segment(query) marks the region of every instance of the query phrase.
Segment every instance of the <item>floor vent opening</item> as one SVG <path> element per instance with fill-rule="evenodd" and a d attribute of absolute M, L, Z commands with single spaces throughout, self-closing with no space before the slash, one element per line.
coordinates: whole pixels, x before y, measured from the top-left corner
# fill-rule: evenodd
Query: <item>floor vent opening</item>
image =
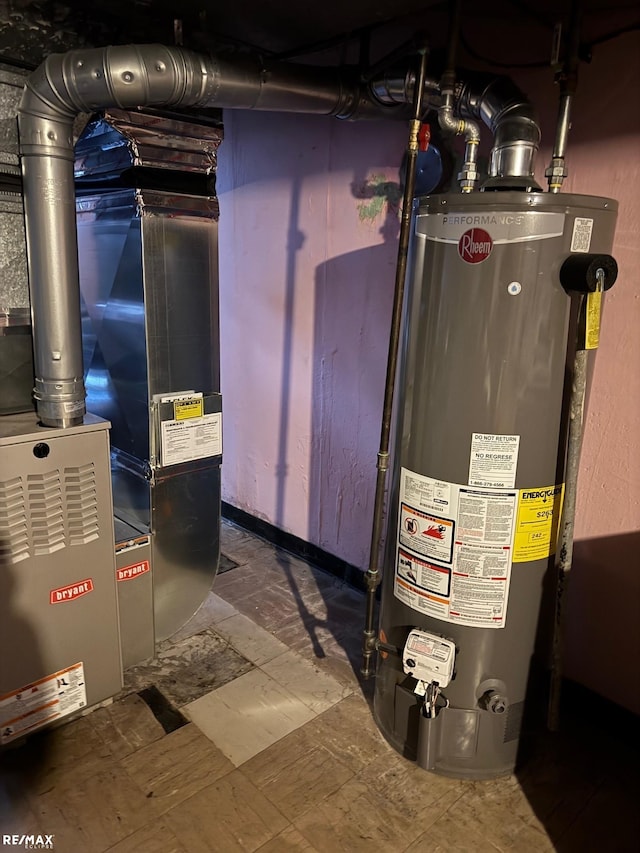
<path fill-rule="evenodd" d="M 239 566 L 239 564 L 227 556 L 223 554 L 221 554 L 219 563 L 218 574 L 221 574 L 229 571 Z"/>
<path fill-rule="evenodd" d="M 166 734 L 173 732 L 187 724 L 188 720 L 169 701 L 169 700 L 153 685 L 138 692 L 138 694 L 151 710 L 155 717 L 162 726 Z"/>

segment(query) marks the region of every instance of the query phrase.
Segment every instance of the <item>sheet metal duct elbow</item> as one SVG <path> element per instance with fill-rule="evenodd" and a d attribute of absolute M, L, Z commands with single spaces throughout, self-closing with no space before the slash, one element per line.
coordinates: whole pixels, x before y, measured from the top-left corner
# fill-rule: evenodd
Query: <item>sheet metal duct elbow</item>
<path fill-rule="evenodd" d="M 534 109 L 526 97 L 508 77 L 470 74 L 468 79 L 460 85 L 457 94 L 457 111 L 461 116 L 482 120 L 491 131 L 494 137 L 489 167 L 490 178 L 484 185 L 485 189 L 501 187 L 515 189 L 540 189 L 534 178 L 535 160 L 541 137 L 539 125 Z"/>

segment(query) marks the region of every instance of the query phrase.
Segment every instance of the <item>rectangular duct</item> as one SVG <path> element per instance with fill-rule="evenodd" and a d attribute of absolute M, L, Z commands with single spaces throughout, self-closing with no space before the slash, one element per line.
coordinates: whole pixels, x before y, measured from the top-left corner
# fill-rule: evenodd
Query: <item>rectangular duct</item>
<path fill-rule="evenodd" d="M 150 534 L 156 640 L 174 633 L 195 611 L 211 588 L 219 557 L 221 445 L 206 438 L 220 426 L 217 234 L 218 204 L 213 192 L 217 148 L 222 138 L 222 129 L 163 116 L 112 110 L 88 125 L 76 147 L 77 213 L 84 360 L 88 410 L 111 421 L 112 467 L 115 516 L 142 535 Z M 182 424 L 185 440 L 194 446 L 177 453 L 162 444 L 169 424 L 177 417 L 176 396 L 196 401 Z M 130 591 L 141 581 L 137 578 L 125 586 Z M 205 439 L 194 437 L 198 429 Z"/>

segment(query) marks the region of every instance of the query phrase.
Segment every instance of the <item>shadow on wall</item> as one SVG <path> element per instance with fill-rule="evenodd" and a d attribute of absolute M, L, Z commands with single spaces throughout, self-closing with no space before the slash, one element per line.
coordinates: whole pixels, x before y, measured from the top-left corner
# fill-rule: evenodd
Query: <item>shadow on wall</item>
<path fill-rule="evenodd" d="M 640 658 L 640 574 L 639 568 L 640 530 L 620 535 L 579 541 L 574 546 L 573 567 L 569 586 L 565 643 L 565 671 L 566 675 L 612 701 L 635 713 L 640 715 L 640 679 L 638 662 Z"/>
<path fill-rule="evenodd" d="M 341 534 L 358 531 L 357 539 L 368 541 L 372 519 L 375 464 L 384 390 L 381 381 L 385 371 L 386 346 L 379 343 L 388 339 L 399 223 L 398 215 L 399 185 L 378 174 L 369 179 L 365 173 L 353 177 L 352 193 L 357 202 L 358 218 L 366 227 L 380 223 L 384 242 L 332 258 L 317 267 L 315 281 L 312 411 L 309 474 L 307 539 L 330 553 L 338 553 Z M 275 526 L 286 530 L 287 453 L 291 415 L 290 375 L 292 362 L 297 258 L 306 240 L 298 225 L 302 180 L 293 178 L 288 228 L 284 323 L 276 480 Z M 335 599 L 335 588 L 319 584 L 327 614 L 318 619 L 306 606 L 285 552 L 279 552 L 278 561 L 288 582 L 317 658 L 325 658 L 322 635 L 341 646 L 355 672 L 359 673 L 362 605 L 355 601 L 353 609 Z M 366 554 L 362 553 L 358 568 L 366 568 Z"/>
<path fill-rule="evenodd" d="M 308 530 L 310 539 L 331 553 L 345 553 L 345 543 L 351 539 L 361 543 L 358 551 L 351 549 L 351 560 L 359 569 L 366 570 L 369 555 L 365 549 L 371 534 L 376 466 L 384 393 L 384 382 L 399 228 L 397 200 L 398 184 L 378 181 L 377 186 L 390 196 L 374 195 L 358 205 L 359 219 L 364 222 L 379 224 L 384 243 L 350 252 L 328 260 L 317 268 L 315 284 L 311 457 L 309 493 Z M 356 181 L 354 185 L 360 194 L 365 184 Z"/>
<path fill-rule="evenodd" d="M 640 710 L 640 681 L 637 674 L 640 655 L 640 574 L 637 570 L 640 531 L 626 534 L 576 542 L 568 590 L 563 681 L 559 732 L 551 733 L 545 727 L 548 693 L 548 672 L 533 671 L 543 679 L 531 681 L 524 728 L 518 755 L 517 780 L 558 853 L 582 853 L 593 850 L 625 852 L 636 848 L 640 830 L 640 818 L 637 807 L 637 714 Z"/>
<path fill-rule="evenodd" d="M 632 714 L 614 706 L 577 684 L 565 681 L 562 694 L 562 709 L 559 732 L 551 733 L 543 727 L 544 709 L 539 706 L 537 717 L 540 723 L 524 732 L 520 744 L 517 780 L 533 811 L 558 853 L 585 853 L 598 850 L 621 853 L 636 849 L 640 826 L 637 804 L 637 749 L 632 748 L 636 740 L 637 720 Z"/>

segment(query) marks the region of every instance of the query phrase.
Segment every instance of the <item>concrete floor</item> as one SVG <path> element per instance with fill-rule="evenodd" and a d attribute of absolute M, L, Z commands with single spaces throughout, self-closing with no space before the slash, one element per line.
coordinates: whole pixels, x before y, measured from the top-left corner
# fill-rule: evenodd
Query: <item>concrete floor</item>
<path fill-rule="evenodd" d="M 562 733 L 553 737 L 542 730 L 528 735 L 529 757 L 518 774 L 492 782 L 463 782 L 428 774 L 395 753 L 379 734 L 370 712 L 371 684 L 362 685 L 357 678 L 363 596 L 304 562 L 225 522 L 222 552 L 239 566 L 217 577 L 214 590 L 198 613 L 179 633 L 161 645 L 157 659 L 127 672 L 124 693 L 111 704 L 3 754 L 0 778 L 0 834 L 53 834 L 57 853 L 184 853 L 250 851 L 326 853 L 341 851 L 541 851 L 627 853 L 640 847 L 636 762 L 626 729 L 593 709 L 574 706 L 565 716 Z M 155 708 L 163 727 L 141 695 Z"/>

